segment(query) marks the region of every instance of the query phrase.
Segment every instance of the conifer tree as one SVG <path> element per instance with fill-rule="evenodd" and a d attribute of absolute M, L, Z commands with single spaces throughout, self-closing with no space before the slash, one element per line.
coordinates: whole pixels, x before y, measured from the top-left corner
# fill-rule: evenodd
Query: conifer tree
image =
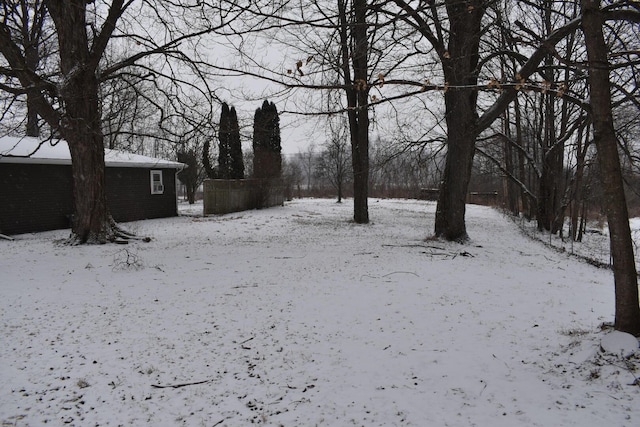
<path fill-rule="evenodd" d="M 231 107 L 229 113 L 229 144 L 230 166 L 230 179 L 244 179 L 244 164 L 243 155 L 240 136 L 240 132 L 237 115 L 235 107 Z"/>
<path fill-rule="evenodd" d="M 255 178 L 276 178 L 280 176 L 282 167 L 281 152 L 281 141 L 278 112 L 274 103 L 264 100 L 262 107 L 257 109 L 254 116 L 254 135 L 253 144 L 254 156 L 253 173 Z"/>
<path fill-rule="evenodd" d="M 210 148 L 210 140 L 206 139 L 203 145 L 202 162 L 205 172 L 206 176 L 210 179 L 217 179 L 216 169 L 211 165 L 209 154 Z"/>
<path fill-rule="evenodd" d="M 228 104 L 224 103 L 223 102 L 219 126 L 219 141 L 218 146 L 219 150 L 218 161 L 218 177 L 221 179 L 231 179 L 231 135 L 230 110 Z"/>

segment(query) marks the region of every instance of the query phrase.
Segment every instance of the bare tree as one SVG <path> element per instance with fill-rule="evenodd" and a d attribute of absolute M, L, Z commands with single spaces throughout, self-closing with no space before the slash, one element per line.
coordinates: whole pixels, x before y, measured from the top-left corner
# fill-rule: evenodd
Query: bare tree
<path fill-rule="evenodd" d="M 399 10 L 387 9 L 385 13 L 407 22 L 432 48 L 426 52 L 433 52 L 441 68 L 441 74 L 444 84 L 435 88 L 444 91 L 445 116 L 447 127 L 447 156 L 440 190 L 436 214 L 435 235 L 450 240 L 465 240 L 467 236 L 465 221 L 465 203 L 478 136 L 500 116 L 523 89 L 528 88 L 527 81 L 533 74 L 539 71 L 539 65 L 548 54 L 554 52 L 554 46 L 577 29 L 580 20 L 574 20 L 552 31 L 544 38 L 539 38 L 528 57 L 514 50 L 500 49 L 493 52 L 481 47 L 483 40 L 493 22 L 485 22 L 485 16 L 495 2 L 481 1 L 458 2 L 454 0 L 441 3 L 427 3 L 392 0 Z M 480 72 L 494 58 L 507 55 L 518 59 L 518 70 L 504 82 L 493 78 L 488 84 L 479 85 Z M 494 90 L 500 94 L 492 103 L 485 99 L 482 105 L 487 107 L 481 116 L 478 111 L 478 94 L 482 89 L 490 91 Z M 424 91 L 433 90 L 433 84 L 414 81 L 412 85 L 421 85 Z"/>
<path fill-rule="evenodd" d="M 340 123 L 336 124 L 329 121 L 328 126 L 330 135 L 328 141 L 319 156 L 316 171 L 319 176 L 329 181 L 331 185 L 337 192 L 337 202 L 341 203 L 344 196 L 344 188 L 351 173 L 351 157 L 348 142 L 346 123 Z"/>
<path fill-rule="evenodd" d="M 289 201 L 293 199 L 295 189 L 295 194 L 298 198 L 302 198 L 302 183 L 304 179 L 302 165 L 298 158 L 295 157 L 287 159 L 288 158 L 283 159 L 283 180 L 285 196 L 285 199 Z"/>
<path fill-rule="evenodd" d="M 354 219 L 356 223 L 369 223 L 368 205 L 369 155 L 369 128 L 370 124 L 369 113 L 369 65 L 368 61 L 369 49 L 367 30 L 367 0 L 353 0 L 348 11 L 346 0 L 338 0 L 340 51 L 342 74 L 344 80 L 347 103 L 347 113 L 350 132 L 354 189 Z M 347 21 L 348 16 L 353 17 L 351 22 Z"/>
<path fill-rule="evenodd" d="M 370 184 L 373 196 L 380 197 L 415 198 L 421 197 L 421 189 L 436 188 L 440 180 L 441 163 L 443 163 L 444 156 L 439 155 L 438 150 L 434 151 L 431 142 L 426 145 L 412 145 L 405 142 L 394 142 L 378 138 L 372 143 L 371 154 L 371 175 Z"/>
<path fill-rule="evenodd" d="M 190 205 L 195 203 L 195 194 L 198 188 L 202 183 L 204 175 L 204 170 L 200 167 L 195 150 L 191 149 L 187 151 L 177 151 L 177 161 L 183 163 L 188 166 L 183 170 L 179 172 L 177 176 L 181 183 L 185 186 L 187 199 Z"/>
<path fill-rule="evenodd" d="M 148 82 L 137 82 L 134 77 L 123 74 L 117 78 L 109 79 L 100 85 L 100 103 L 102 122 L 102 127 L 105 140 L 105 148 L 145 154 L 146 142 L 160 137 L 157 124 L 157 109 L 143 94 L 158 99 L 162 97 L 156 93 L 154 86 Z"/>
<path fill-rule="evenodd" d="M 353 174 L 354 198 L 354 220 L 358 223 L 369 223 L 368 200 L 369 148 L 370 116 L 371 112 L 370 91 L 380 80 L 375 77 L 373 70 L 385 57 L 384 52 L 388 46 L 375 48 L 371 44 L 379 39 L 379 31 L 382 26 L 375 22 L 375 11 L 373 5 L 365 0 L 334 0 L 328 1 L 317 0 L 313 1 L 284 2 L 286 7 L 295 4 L 295 8 L 281 7 L 280 2 L 263 8 L 259 6 L 251 8 L 256 20 L 263 19 L 258 27 L 269 30 L 270 41 L 275 40 L 282 46 L 284 51 L 293 51 L 300 56 L 293 61 L 289 58 L 283 59 L 296 65 L 286 69 L 285 76 L 275 72 L 267 65 L 262 65 L 259 73 L 249 74 L 277 83 L 289 89 L 308 89 L 323 92 L 340 93 L 342 99 L 337 110 L 332 103 L 329 109 L 307 102 L 311 110 L 302 114 L 319 115 L 344 114 L 348 119 Z M 245 66 L 258 64 L 258 60 L 246 57 Z"/>
<path fill-rule="evenodd" d="M 96 4 L 82 0 L 43 0 L 55 30 L 58 45 L 59 77 L 57 83 L 40 73 L 35 73 L 26 66 L 27 58 L 5 20 L 0 23 L 0 51 L 7 66 L 0 69 L 11 82 L 2 89 L 20 95 L 26 95 L 32 102 L 33 108 L 48 125 L 68 142 L 72 163 L 74 206 L 73 237 L 71 241 L 76 243 L 112 241 L 119 238 L 134 237 L 117 226 L 108 212 L 105 189 L 104 136 L 102 127 L 100 101 L 100 83 L 135 69 L 139 77 L 134 82 L 169 77 L 176 81 L 181 80 L 166 67 L 167 63 L 159 64 L 143 61 L 156 55 L 193 65 L 198 63 L 186 56 L 179 46 L 199 36 L 212 32 L 221 25 L 201 20 L 194 30 L 186 32 L 172 20 L 177 7 L 186 15 L 191 9 L 200 16 L 204 6 L 178 2 L 173 2 L 161 5 L 145 2 L 135 5 L 132 1 L 118 0 Z M 167 43 L 160 45 L 136 21 L 136 15 L 147 7 L 153 17 L 165 30 Z M 118 42 L 133 41 L 133 53 L 112 64 L 101 64 L 107 49 L 116 34 Z M 127 26 L 122 18 L 133 7 L 142 8 L 131 15 L 133 25 Z M 224 25 L 234 21 L 234 10 L 225 10 Z M 202 77 L 194 66 L 195 78 Z M 206 80 L 200 79 L 202 84 L 207 92 Z M 171 132 L 171 128 L 165 128 L 164 132 Z M 117 29 L 119 22 L 124 25 Z"/>
<path fill-rule="evenodd" d="M 400 9 L 399 15 L 420 33 L 432 46 L 441 64 L 445 86 L 444 94 L 446 110 L 447 132 L 447 157 L 436 212 L 435 235 L 450 240 L 463 240 L 468 238 L 464 221 L 466 197 L 475 152 L 478 82 L 480 51 L 480 42 L 482 35 L 482 21 L 487 7 L 486 2 L 479 0 L 463 2 L 455 0 L 443 1 L 446 18 L 435 3 L 413 6 L 403 0 L 393 1 Z M 444 28 L 447 21 L 449 28 Z"/>
<path fill-rule="evenodd" d="M 308 145 L 304 151 L 299 151 L 297 154 L 297 158 L 299 159 L 303 173 L 306 179 L 306 189 L 305 187 L 307 193 L 311 192 L 313 185 L 313 178 L 315 167 L 315 161 L 317 157 L 315 145 L 314 143 Z"/>
<path fill-rule="evenodd" d="M 212 138 L 206 138 L 203 145 L 202 152 L 202 161 L 204 169 L 206 174 L 209 179 L 214 179 L 218 178 L 217 168 L 213 167 L 211 163 L 210 152 L 211 146 L 211 142 Z"/>
<path fill-rule="evenodd" d="M 609 54 L 605 41 L 603 31 L 604 19 L 600 7 L 600 0 L 581 0 L 582 10 L 582 27 L 585 37 L 588 59 L 588 78 L 590 91 L 594 141 L 597 148 L 597 158 L 601 173 L 604 192 L 604 207 L 607 214 L 613 263 L 616 297 L 616 312 L 615 325 L 616 329 L 636 335 L 640 335 L 640 304 L 638 292 L 638 279 L 633 252 L 633 244 L 629 224 L 629 218 L 625 196 L 616 135 L 613 120 L 609 73 Z M 640 14 L 638 10 L 627 10 L 625 15 L 640 23 Z"/>
<path fill-rule="evenodd" d="M 32 73 L 42 72 L 48 64 L 43 65 L 48 59 L 52 53 L 56 49 L 50 26 L 47 21 L 47 14 L 43 0 L 7 0 L 2 3 L 2 24 L 12 35 L 16 41 L 17 46 L 22 50 L 24 57 L 24 66 Z M 40 126 L 34 97 L 40 96 L 32 91 L 26 98 L 26 127 L 25 132 L 26 136 L 38 137 L 40 133 Z M 16 93 L 8 86 L 0 84 L 0 88 Z"/>

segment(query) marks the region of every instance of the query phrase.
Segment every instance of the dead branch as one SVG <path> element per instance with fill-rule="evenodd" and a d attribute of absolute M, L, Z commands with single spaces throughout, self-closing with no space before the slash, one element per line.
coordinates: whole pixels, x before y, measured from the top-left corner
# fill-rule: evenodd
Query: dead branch
<path fill-rule="evenodd" d="M 407 271 L 395 271 L 390 273 L 389 273 L 382 276 L 380 277 L 387 277 L 394 274 L 409 274 L 413 275 L 417 277 L 419 277 L 419 275 L 413 272 Z"/>
<path fill-rule="evenodd" d="M 124 250 L 119 251 L 114 254 L 113 266 L 112 268 L 114 271 L 119 270 L 129 271 L 134 270 L 139 270 L 144 267 L 144 263 L 137 254 L 131 252 L 127 249 L 122 249 Z"/>
<path fill-rule="evenodd" d="M 430 245 L 414 244 L 400 245 L 384 244 L 381 246 L 386 247 L 398 247 L 417 248 L 415 247 L 422 248 L 435 249 L 443 251 L 445 251 L 445 248 Z"/>
<path fill-rule="evenodd" d="M 187 386 L 196 385 L 207 383 L 213 381 L 213 379 L 210 379 L 206 380 L 194 382 L 169 385 L 160 385 L 152 384 L 150 385 L 154 388 L 179 388 Z"/>

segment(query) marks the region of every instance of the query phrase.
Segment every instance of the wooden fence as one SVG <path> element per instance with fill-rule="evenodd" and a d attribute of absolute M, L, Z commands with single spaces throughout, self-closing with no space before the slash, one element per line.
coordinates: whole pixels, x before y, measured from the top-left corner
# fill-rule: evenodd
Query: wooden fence
<path fill-rule="evenodd" d="M 203 215 L 214 214 L 222 214 L 247 210 L 263 208 L 275 206 L 282 206 L 284 203 L 284 187 L 281 180 L 269 180 L 255 179 L 233 180 L 208 179 L 204 181 L 203 210 Z"/>

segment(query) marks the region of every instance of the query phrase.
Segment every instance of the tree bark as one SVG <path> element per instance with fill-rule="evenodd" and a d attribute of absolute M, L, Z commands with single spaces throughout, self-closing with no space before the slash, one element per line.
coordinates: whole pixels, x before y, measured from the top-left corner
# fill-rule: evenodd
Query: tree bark
<path fill-rule="evenodd" d="M 450 36 L 447 52 L 442 55 L 443 69 L 446 83 L 453 88 L 444 91 L 445 100 L 447 133 L 447 153 L 443 178 L 441 183 L 436 212 L 435 225 L 435 235 L 450 240 L 463 241 L 468 238 L 465 223 L 465 211 L 466 195 L 470 179 L 475 149 L 477 114 L 477 92 L 479 49 L 481 33 L 481 22 L 486 8 L 482 1 L 463 2 L 455 1 L 445 1 L 450 24 Z"/>
<path fill-rule="evenodd" d="M 515 121 L 516 143 L 520 148 L 518 151 L 518 175 L 520 182 L 529 184 L 525 158 L 525 150 L 522 126 L 522 120 L 519 100 L 515 97 L 514 102 L 514 115 Z M 532 207 L 533 203 L 532 198 L 525 190 L 524 186 L 520 186 L 520 192 L 521 208 L 523 213 L 527 219 L 532 218 Z"/>
<path fill-rule="evenodd" d="M 520 190 L 509 176 L 504 177 L 505 183 L 504 187 L 507 206 L 511 215 L 518 216 L 520 212 L 518 201 L 518 193 Z M 503 142 L 505 167 L 508 174 L 512 176 L 517 176 L 512 143 L 507 139 Z M 507 136 L 511 136 L 509 120 L 508 119 L 508 115 L 506 115 L 505 120 L 504 131 Z"/>
<path fill-rule="evenodd" d="M 340 20 L 341 66 L 345 82 L 348 110 L 348 116 L 352 154 L 354 201 L 354 222 L 361 224 L 369 223 L 368 203 L 369 169 L 369 135 L 368 96 L 369 92 L 368 81 L 368 48 L 366 14 L 367 10 L 367 0 L 353 0 L 353 24 L 347 25 L 346 0 L 338 0 L 338 5 Z M 350 63 L 353 69 L 353 78 L 351 78 Z"/>
<path fill-rule="evenodd" d="M 27 113 L 26 136 L 37 137 L 40 135 L 40 131 L 38 121 L 37 104 L 32 97 L 41 96 L 41 94 L 32 93 L 27 96 Z M 25 54 L 25 60 L 28 70 L 35 72 L 36 71 L 40 61 L 40 45 L 41 40 L 37 39 L 36 40 L 25 38 L 25 44 L 24 48 Z M 25 30 L 26 36 L 31 32 Z M 38 21 L 34 20 L 34 25 L 36 25 Z M 42 25 L 42 21 L 40 21 L 40 25 Z"/>
<path fill-rule="evenodd" d="M 585 202 L 583 199 L 583 186 L 586 156 L 589 144 L 588 139 L 585 135 L 589 135 L 589 126 L 585 126 L 586 129 L 580 129 L 576 142 L 576 170 L 573 185 L 573 194 L 571 218 L 571 237 L 573 241 L 578 241 L 578 237 L 579 217 L 581 213 L 581 206 L 585 206 Z"/>
<path fill-rule="evenodd" d="M 63 138 L 68 142 L 72 163 L 74 205 L 75 209 L 72 224 L 72 232 L 77 243 L 94 242 L 105 242 L 114 238 L 113 223 L 108 211 L 105 187 L 105 172 L 104 147 L 98 96 L 98 82 L 96 74 L 97 60 L 92 57 L 86 32 L 86 2 L 79 0 L 47 1 L 47 7 L 56 27 L 60 53 L 60 64 L 63 80 L 60 86 L 60 95 L 64 105 L 64 111 L 59 130 Z"/>
<path fill-rule="evenodd" d="M 588 59 L 588 80 L 590 92 L 594 139 L 597 150 L 597 158 L 601 173 L 604 196 L 603 200 L 608 222 L 615 283 L 615 329 L 640 336 L 640 311 L 637 273 L 635 265 L 628 213 L 619 158 L 612 114 L 609 74 L 608 52 L 602 29 L 603 21 L 599 0 L 581 0 L 583 18 L 582 23 Z"/>
<path fill-rule="evenodd" d="M 54 130 L 59 132 L 68 143 L 72 164 L 74 210 L 71 243 L 102 243 L 120 238 L 131 238 L 135 236 L 119 228 L 112 219 L 107 206 L 105 181 L 104 140 L 101 125 L 101 116 L 99 106 L 99 85 L 97 68 L 118 21 L 124 10 L 124 0 L 113 0 L 100 30 L 90 42 L 86 32 L 88 26 L 86 20 L 87 2 L 82 0 L 43 0 L 55 27 L 57 36 L 62 80 L 57 88 L 64 112 L 59 116 L 52 112 L 52 106 L 36 97 L 38 112 Z"/>
<path fill-rule="evenodd" d="M 369 156 L 369 125 L 368 96 L 369 92 L 368 81 L 368 48 L 366 14 L 367 10 L 367 0 L 353 0 L 355 22 L 352 31 L 353 49 L 352 56 L 357 103 L 355 112 L 357 125 L 356 135 L 352 142 L 352 160 L 354 176 L 354 222 L 361 224 L 369 223 L 368 202 Z"/>

